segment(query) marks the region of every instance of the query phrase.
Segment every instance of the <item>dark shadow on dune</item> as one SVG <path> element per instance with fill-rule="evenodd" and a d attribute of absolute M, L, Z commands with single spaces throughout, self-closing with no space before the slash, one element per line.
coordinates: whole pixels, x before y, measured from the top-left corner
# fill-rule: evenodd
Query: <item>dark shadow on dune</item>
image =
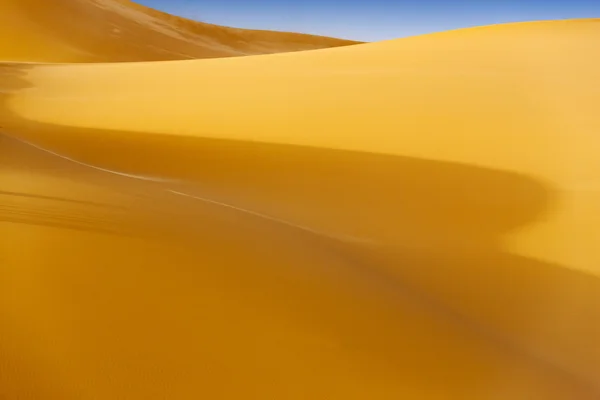
<path fill-rule="evenodd" d="M 3 130 L 58 153 L 102 168 L 134 174 L 151 175 L 184 180 L 186 184 L 165 187 L 307 226 L 330 235 L 358 238 L 357 243 L 327 239 L 321 243 L 358 266 L 366 278 L 377 282 L 381 291 L 373 296 L 401 295 L 408 296 L 448 318 L 452 318 L 510 352 L 520 353 L 567 375 L 587 390 L 597 390 L 594 372 L 600 365 L 600 356 L 576 337 L 591 338 L 598 330 L 600 311 L 596 307 L 600 291 L 600 282 L 596 277 L 564 267 L 512 254 L 503 249 L 503 238 L 512 231 L 543 219 L 556 200 L 556 191 L 527 176 L 469 165 L 397 156 L 294 146 L 183 137 L 154 133 L 146 134 L 73 128 L 22 120 L 0 105 Z M 398 343 L 364 343 L 360 332 L 381 329 L 380 325 L 362 326 L 340 338 L 348 348 L 359 349 L 375 346 L 386 361 L 400 368 L 403 363 L 402 332 L 397 332 Z M 403 379 L 428 380 L 421 375 L 432 365 L 453 362 L 436 358 L 436 349 L 422 349 L 422 365 L 414 365 Z M 0 68 L 0 87 L 27 88 L 23 67 L 11 66 Z M 566 287 L 580 299 L 567 320 L 555 320 L 548 308 L 564 299 Z"/>
<path fill-rule="evenodd" d="M 181 201 L 177 203 L 174 198 L 156 185 L 94 169 L 46 152 L 0 132 L 0 173 L 20 177 L 20 183 L 13 178 L 0 187 L 0 222 L 64 229 L 123 237 L 167 240 L 170 235 L 175 240 L 181 239 L 181 224 L 195 215 L 189 215 L 190 210 L 181 208 Z M 84 191 L 99 189 L 101 193 L 112 193 L 119 197 L 100 201 L 89 200 Z M 51 181 L 52 187 L 47 186 Z"/>
<path fill-rule="evenodd" d="M 109 204 L 104 204 L 88 201 L 77 200 L 60 197 L 49 196 L 39 195 L 35 195 L 31 194 L 0 190 L 0 196 L 9 196 L 22 197 L 36 199 L 54 201 L 59 202 L 63 202 L 81 205 L 87 205 L 96 207 L 119 208 L 121 207 Z"/>

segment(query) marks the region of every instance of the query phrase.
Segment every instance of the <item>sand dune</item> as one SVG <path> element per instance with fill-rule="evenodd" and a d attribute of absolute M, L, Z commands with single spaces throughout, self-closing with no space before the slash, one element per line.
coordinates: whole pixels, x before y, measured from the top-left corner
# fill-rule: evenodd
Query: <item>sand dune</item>
<path fill-rule="evenodd" d="M 16 61 L 69 62 L 108 62 L 226 57 L 315 49 L 355 44 L 360 42 L 304 34 L 231 28 L 188 20 L 157 11 L 127 0 L 0 0 L 0 59 Z"/>
<path fill-rule="evenodd" d="M 491 26 L 340 48 L 249 57 L 159 62 L 54 65 L 6 63 L 0 67 L 0 238 L 0 294 L 0 395 L 9 399 L 235 399 L 597 399 L 600 392 L 600 250 L 600 137 L 600 91 L 599 20 L 572 20 Z"/>

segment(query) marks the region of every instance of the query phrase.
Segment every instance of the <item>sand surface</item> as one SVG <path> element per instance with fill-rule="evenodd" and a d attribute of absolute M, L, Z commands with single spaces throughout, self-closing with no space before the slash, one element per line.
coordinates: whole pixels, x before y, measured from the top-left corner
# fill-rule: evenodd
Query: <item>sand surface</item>
<path fill-rule="evenodd" d="M 0 135 L 0 398 L 5 399 L 436 399 L 592 400 L 600 397 L 600 117 L 600 20 L 567 20 L 498 25 L 353 46 L 265 55 L 190 60 L 172 26 L 154 26 L 162 16 L 124 1 L 60 1 L 89 14 L 91 28 L 96 12 L 119 14 L 118 30 L 142 25 L 135 33 L 171 53 L 139 52 L 111 43 L 86 39 L 85 45 L 63 38 L 58 23 L 44 26 L 34 0 L 0 2 L 15 18 L 11 28 L 24 42 L 0 41 Z M 277 36 L 284 44 L 276 51 L 292 51 L 292 38 Z M 72 9 L 54 10 L 54 17 L 70 28 L 61 15 Z"/>
<path fill-rule="evenodd" d="M 225 57 L 295 51 L 352 45 L 360 42 L 287 32 L 279 32 L 239 29 L 193 21 L 160 12 L 127 0 L 0 0 L 0 59 L 14 61 L 39 61 L 60 63 L 146 61 Z"/>

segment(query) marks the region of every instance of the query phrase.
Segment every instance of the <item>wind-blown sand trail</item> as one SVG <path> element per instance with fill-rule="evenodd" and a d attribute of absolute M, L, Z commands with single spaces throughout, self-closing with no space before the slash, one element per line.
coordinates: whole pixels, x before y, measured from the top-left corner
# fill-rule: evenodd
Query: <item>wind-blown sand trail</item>
<path fill-rule="evenodd" d="M 3 63 L 0 75 L 0 399 L 440 399 L 597 400 L 600 395 L 600 125 L 600 20 L 570 20 L 499 25 L 330 49 L 221 59 L 85 64 L 81 61 L 128 59 L 129 53 L 110 54 L 106 46 L 83 58 L 57 48 L 67 41 L 41 33 L 22 47 L 4 43 L 0 54 L 21 54 L 20 59 L 42 63 Z M 58 60 L 80 64 L 42 64 Z"/>

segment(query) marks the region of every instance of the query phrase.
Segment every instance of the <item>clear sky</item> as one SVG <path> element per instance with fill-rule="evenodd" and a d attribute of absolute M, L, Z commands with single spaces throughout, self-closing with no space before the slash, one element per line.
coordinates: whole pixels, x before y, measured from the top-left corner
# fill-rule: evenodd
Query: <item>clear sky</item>
<path fill-rule="evenodd" d="M 458 28 L 508 22 L 573 18 L 600 18 L 600 0 L 134 0 L 142 4 L 174 14 L 206 22 L 243 28 L 266 29 L 302 32 L 366 41 L 384 40 Z"/>

